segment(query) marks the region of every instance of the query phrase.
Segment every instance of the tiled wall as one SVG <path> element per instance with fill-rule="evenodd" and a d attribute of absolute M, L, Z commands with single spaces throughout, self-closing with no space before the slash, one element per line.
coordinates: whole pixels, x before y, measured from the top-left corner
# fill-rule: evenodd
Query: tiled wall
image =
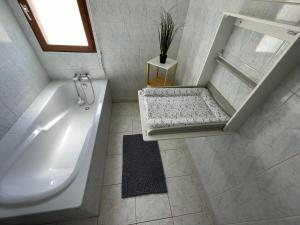
<path fill-rule="evenodd" d="M 286 81 L 270 96 L 264 105 L 253 114 L 237 133 L 228 136 L 206 137 L 186 140 L 211 203 L 219 224 L 235 224 L 243 222 L 252 222 L 248 224 L 256 224 L 252 221 L 261 221 L 257 224 L 267 225 L 276 224 L 300 224 L 300 128 L 300 65 L 296 70 L 288 76 Z"/>
<path fill-rule="evenodd" d="M 298 24 L 300 23 L 300 6 L 286 4 L 243 0 L 207 0 L 201 1 L 191 0 L 188 13 L 186 19 L 184 30 L 178 53 L 179 65 L 177 78 L 179 83 L 190 85 L 196 85 L 199 78 L 199 72 L 203 67 L 208 53 L 214 39 L 215 34 L 222 17 L 222 12 L 227 12 L 240 13 L 245 15 L 257 17 L 271 20 L 286 21 Z"/>
<path fill-rule="evenodd" d="M 13 1 L 7 0 L 23 30 L 34 48 L 35 51 L 49 75 L 53 79 L 71 79 L 75 72 L 89 72 L 93 78 L 104 78 L 105 76 L 102 66 L 100 53 L 84 53 L 50 52 L 43 52 L 39 44 L 19 6 L 17 1 Z M 97 37 L 94 38 L 97 40 Z M 92 14 L 91 19 L 92 21 Z"/>
<path fill-rule="evenodd" d="M 190 139 L 186 140 L 203 183 L 217 220 L 219 224 L 270 225 L 291 225 L 300 224 L 300 147 L 300 65 L 299 65 L 273 93 L 268 99 L 248 120 L 237 133 L 231 135 Z M 178 57 L 180 62 L 179 71 L 179 81 L 188 84 L 196 84 L 199 77 L 199 73 L 212 42 L 213 37 L 220 19 L 220 11 L 226 11 L 241 12 L 245 14 L 270 19 L 278 18 L 285 19 L 299 18 L 300 13 L 294 13 L 300 7 L 270 3 L 263 3 L 252 1 L 223 1 L 219 0 L 209 1 L 203 1 L 191 0 L 190 6 L 187 17 L 187 25 L 184 31 Z"/>
<path fill-rule="evenodd" d="M 263 78 L 272 67 L 277 59 L 281 57 L 288 46 L 288 42 L 257 32 L 241 28 L 235 27 L 231 35 L 229 40 L 222 53 L 224 57 L 241 70 L 252 80 L 257 83 Z M 234 75 L 232 71 L 222 65 L 217 65 L 210 81 L 217 89 L 228 101 L 236 110 L 241 106 L 253 90 L 253 88 L 249 86 Z M 271 41 L 276 41 L 276 45 L 269 45 Z M 299 9 L 299 15 L 300 13 L 300 7 Z"/>
<path fill-rule="evenodd" d="M 191 0 L 185 23 L 183 34 L 178 53 L 178 58 L 179 62 L 177 79 L 178 83 L 186 85 L 196 85 L 199 78 L 199 73 L 202 69 L 212 43 L 219 24 L 221 20 L 223 11 L 239 12 L 244 0 L 202 0 L 204 1 Z"/>
<path fill-rule="evenodd" d="M 103 59 L 103 67 L 110 82 L 113 99 L 136 99 L 138 90 L 146 86 L 146 62 L 159 54 L 158 32 L 159 15 L 162 7 L 168 10 L 173 7 L 172 13 L 176 23 L 183 24 L 184 22 L 189 3 L 189 0 L 98 0 L 91 0 L 92 11 L 94 15 L 95 26 Z M 182 30 L 177 34 L 175 39 L 168 54 L 171 58 L 176 58 L 182 33 Z"/>
<path fill-rule="evenodd" d="M 23 29 L 30 40 L 47 71 L 52 78 L 69 78 L 77 71 L 87 71 L 91 73 L 93 77 L 101 78 L 106 76 L 110 82 L 113 99 L 120 100 L 137 99 L 137 91 L 146 86 L 146 62 L 159 54 L 158 31 L 158 27 L 159 15 L 161 8 L 169 9 L 173 7 L 172 12 L 176 23 L 180 24 L 184 24 L 185 18 L 189 4 L 189 0 L 91 0 L 87 0 L 90 7 L 90 16 L 93 22 L 96 39 L 100 51 L 98 54 L 74 53 L 59 53 L 43 52 L 40 47 L 35 37 L 17 4 L 17 1 L 9 1 L 9 2 Z M 176 58 L 182 34 L 182 30 L 180 30 L 173 41 L 169 54 L 170 57 Z"/>
<path fill-rule="evenodd" d="M 41 65 L 39 61 L 27 40 L 23 34 L 14 16 L 5 1 L 1 0 L 0 3 L 0 139 L 8 130 L 25 110 L 32 102 L 39 93 L 44 87 L 48 83 L 49 79 L 44 69 Z"/>

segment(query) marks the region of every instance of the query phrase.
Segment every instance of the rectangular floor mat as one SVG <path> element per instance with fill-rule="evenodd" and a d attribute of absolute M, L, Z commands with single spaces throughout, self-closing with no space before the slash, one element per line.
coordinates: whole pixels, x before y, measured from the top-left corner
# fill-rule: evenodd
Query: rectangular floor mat
<path fill-rule="evenodd" d="M 157 193 L 167 193 L 167 186 L 160 153 L 157 141 L 144 142 L 141 133 L 136 135 L 123 135 L 123 161 L 122 184 L 122 198 L 132 197 L 141 195 Z"/>

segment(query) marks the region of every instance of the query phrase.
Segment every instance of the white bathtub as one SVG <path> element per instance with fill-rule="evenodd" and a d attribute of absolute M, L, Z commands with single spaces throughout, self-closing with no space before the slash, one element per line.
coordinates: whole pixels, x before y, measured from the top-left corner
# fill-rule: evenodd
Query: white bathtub
<path fill-rule="evenodd" d="M 80 206 L 83 196 L 96 137 L 97 130 L 106 88 L 108 82 L 104 80 L 93 81 L 95 90 L 96 100 L 94 104 L 87 110 L 86 106 L 81 107 L 76 104 L 77 95 L 73 83 L 69 81 L 51 82 L 5 136 L 0 141 L 0 218 L 71 208 Z M 92 97 L 90 92 L 88 97 Z"/>

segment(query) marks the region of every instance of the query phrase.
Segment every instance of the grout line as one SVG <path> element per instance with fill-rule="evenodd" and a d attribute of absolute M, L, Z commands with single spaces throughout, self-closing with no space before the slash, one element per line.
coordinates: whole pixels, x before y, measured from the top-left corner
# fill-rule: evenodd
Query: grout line
<path fill-rule="evenodd" d="M 179 217 L 193 215 L 197 214 L 201 213 L 199 214 L 205 214 L 206 216 L 206 213 L 202 211 L 198 211 L 198 212 L 187 213 L 179 215 L 168 217 L 164 217 L 156 219 L 151 220 L 147 220 L 139 222 L 136 223 L 138 224 L 145 223 L 149 222 L 158 221 L 166 219 L 171 219 Z"/>
<path fill-rule="evenodd" d="M 168 179 L 173 178 L 177 178 L 189 176 L 193 176 L 193 173 L 189 173 L 191 174 L 177 175 L 178 176 L 165 177 Z"/>
<path fill-rule="evenodd" d="M 206 214 L 206 213 L 202 211 L 197 211 L 199 212 L 186 213 L 179 215 L 167 217 L 157 218 L 159 219 L 146 220 L 139 222 L 136 223 L 138 224 L 145 223 L 149 222 L 158 221 L 166 219 L 171 219 L 184 216 L 199 214 L 199 213 L 202 214 Z"/>
<path fill-rule="evenodd" d="M 116 157 L 121 155 L 123 154 L 114 154 L 112 155 L 106 155 L 106 158 L 111 158 Z"/>
<path fill-rule="evenodd" d="M 180 151 L 178 150 L 184 151 L 183 148 L 172 148 L 170 149 L 160 149 L 160 151 L 177 151 L 175 150 Z"/>
<path fill-rule="evenodd" d="M 125 133 L 129 132 L 128 133 L 132 133 L 133 131 L 132 130 L 130 131 L 126 130 L 128 131 L 112 131 L 110 129 L 109 134 L 116 134 Z M 129 135 L 130 134 L 128 134 L 128 135 Z"/>
<path fill-rule="evenodd" d="M 212 198 L 218 198 L 225 193 L 233 190 L 241 186 L 243 183 L 237 183 L 239 184 L 233 185 L 227 188 L 219 193 L 213 195 Z"/>
<path fill-rule="evenodd" d="M 10 112 L 12 114 L 16 117 L 18 118 L 21 117 L 17 115 L 15 111 L 16 110 L 14 110 L 9 106 L 2 100 L 0 98 L 0 101 Z"/>
<path fill-rule="evenodd" d="M 171 218 L 172 222 L 172 225 L 174 225 L 174 217 Z"/>
<path fill-rule="evenodd" d="M 171 203 L 169 194 L 169 190 L 168 189 L 167 195 L 169 203 L 169 205 L 172 218 L 173 217 L 173 213 Z"/>
<path fill-rule="evenodd" d="M 204 214 L 206 213 L 203 211 L 199 211 L 197 212 L 187 213 L 179 215 L 173 216 L 173 218 L 184 216 L 192 215 L 201 213 Z"/>
<path fill-rule="evenodd" d="M 175 178 L 186 177 L 193 176 L 193 174 L 186 174 L 188 175 L 175 176 L 171 177 L 167 177 L 167 179 L 171 179 Z"/>
<path fill-rule="evenodd" d="M 117 183 L 115 184 L 103 184 L 103 187 L 107 187 L 106 188 L 108 187 L 113 186 L 121 185 L 121 183 Z"/>
<path fill-rule="evenodd" d="M 285 89 L 293 94 L 296 94 L 300 89 L 300 88 L 299 88 L 295 90 L 292 90 L 294 89 L 284 84 L 282 84 L 278 87 L 281 87 Z"/>
<path fill-rule="evenodd" d="M 162 220 L 167 219 L 169 219 L 174 218 L 172 216 L 170 217 L 164 217 L 157 219 L 147 220 L 139 222 L 136 223 L 138 224 L 146 223 L 150 222 Z"/>
<path fill-rule="evenodd" d="M 282 107 L 284 105 L 292 98 L 296 95 L 297 95 L 297 93 L 290 90 L 288 90 L 291 94 L 288 98 L 281 103 L 280 102 L 279 107 Z"/>
<path fill-rule="evenodd" d="M 283 220 L 296 218 L 300 218 L 300 216 L 299 215 L 296 215 L 292 216 L 286 216 L 278 218 L 261 219 L 256 220 L 246 221 L 234 223 L 225 224 L 228 225 L 248 225 L 250 223 L 264 222 L 277 221 Z"/>
<path fill-rule="evenodd" d="M 106 154 L 106 157 L 114 156 L 123 155 L 122 153 L 117 153 L 113 154 Z"/>
<path fill-rule="evenodd" d="M 129 104 L 134 102 L 137 103 L 139 102 L 136 100 L 135 100 L 131 99 L 133 100 L 129 99 L 128 100 L 118 101 L 113 101 L 113 104 L 125 103 L 129 103 Z M 124 49 L 122 48 L 114 48 L 117 49 Z M 121 22 L 115 22 L 118 23 L 123 23 Z"/>
<path fill-rule="evenodd" d="M 267 173 L 274 169 L 276 169 L 279 165 L 280 167 L 282 163 L 283 164 L 287 161 L 293 158 L 298 156 L 299 154 L 300 156 L 300 153 L 295 153 L 295 154 L 290 156 L 287 158 L 282 160 L 268 168 L 264 171 L 260 173 L 259 173 L 254 177 L 258 177 L 262 176 Z"/>

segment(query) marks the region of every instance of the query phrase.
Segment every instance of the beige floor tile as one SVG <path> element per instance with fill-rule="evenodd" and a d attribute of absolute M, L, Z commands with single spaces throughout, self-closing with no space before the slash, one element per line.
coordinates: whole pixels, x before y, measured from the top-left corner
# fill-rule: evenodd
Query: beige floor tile
<path fill-rule="evenodd" d="M 110 133 L 109 136 L 109 141 L 107 155 L 113 155 L 122 154 L 123 152 L 123 136 L 126 135 L 130 135 L 133 133 L 129 132 L 125 132 L 123 133 Z"/>
<path fill-rule="evenodd" d="M 116 115 L 131 116 L 137 116 L 139 115 L 139 111 L 138 104 L 137 102 L 127 102 L 125 103 L 113 103 L 112 110 L 112 115 Z"/>
<path fill-rule="evenodd" d="M 132 117 L 130 116 L 125 116 L 113 115 L 111 118 L 111 122 L 110 131 L 113 132 L 132 132 Z"/>
<path fill-rule="evenodd" d="M 139 117 L 133 117 L 133 127 L 132 129 L 134 133 L 142 133 L 141 121 Z"/>
<path fill-rule="evenodd" d="M 120 184 L 122 179 L 122 159 L 123 161 L 122 155 L 112 155 L 106 157 L 105 167 L 104 180 L 104 185 Z"/>
<path fill-rule="evenodd" d="M 160 150 L 164 150 L 179 149 L 184 149 L 185 145 L 185 143 L 184 139 L 174 139 L 170 140 L 161 140 L 157 143 L 159 143 L 159 146 Z"/>
<path fill-rule="evenodd" d="M 173 220 L 172 218 L 168 218 L 166 219 L 151 221 L 143 223 L 138 223 L 138 225 L 174 225 Z"/>
<path fill-rule="evenodd" d="M 122 199 L 121 196 L 121 185 L 114 185 L 110 186 L 106 186 L 103 188 L 101 206 L 99 221 L 99 224 L 104 225 L 123 225 L 132 224 L 136 223 L 135 214 L 135 198 L 130 198 Z"/>
<path fill-rule="evenodd" d="M 177 176 L 190 175 L 192 172 L 192 168 L 190 163 L 187 159 L 183 150 L 168 150 L 166 151 L 161 151 L 161 152 L 165 173 L 167 177 L 173 177 Z"/>
<path fill-rule="evenodd" d="M 92 217 L 94 218 L 77 219 L 77 220 L 68 221 L 60 223 L 57 223 L 57 225 L 97 225 L 97 217 Z M 48 225 L 50 225 L 49 223 Z"/>
<path fill-rule="evenodd" d="M 189 176 L 181 176 L 183 177 L 178 177 L 168 178 L 167 181 L 170 203 L 173 216 L 184 215 L 184 214 L 193 213 L 197 213 L 202 211 L 202 201 L 200 192 L 197 186 L 197 181 L 196 183 L 195 177 Z"/>
<path fill-rule="evenodd" d="M 169 201 L 168 196 L 167 194 L 154 194 L 152 195 L 148 195 L 137 197 L 136 198 L 136 212 L 137 222 L 141 222 L 153 220 L 156 220 L 164 218 L 171 217 L 171 213 Z"/>
<path fill-rule="evenodd" d="M 204 213 L 198 213 L 196 214 L 190 214 L 182 216 L 175 217 L 173 218 L 174 222 L 174 225 L 210 225 L 210 224 L 207 217 Z"/>

